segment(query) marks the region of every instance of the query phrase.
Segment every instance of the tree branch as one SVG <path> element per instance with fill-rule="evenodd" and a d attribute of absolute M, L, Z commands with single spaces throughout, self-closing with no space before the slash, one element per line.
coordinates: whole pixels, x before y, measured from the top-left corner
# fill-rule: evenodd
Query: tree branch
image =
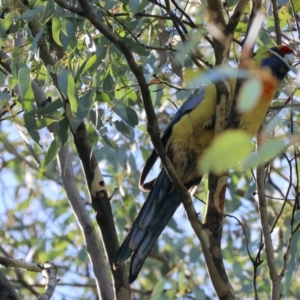
<path fill-rule="evenodd" d="M 278 14 L 278 9 L 277 0 L 272 0 L 272 10 L 274 18 L 275 29 L 276 35 L 276 41 L 278 45 L 281 45 L 282 43 L 282 39 L 280 26 L 280 22 Z"/>
<path fill-rule="evenodd" d="M 119 246 L 109 198 L 107 194 L 106 187 L 100 171 L 98 165 L 97 161 L 93 153 L 93 149 L 84 122 L 82 122 L 79 126 L 76 132 L 72 132 L 74 139 L 75 145 L 81 160 L 90 195 L 92 200 L 93 208 L 96 209 L 96 219 L 99 225 L 102 234 L 102 238 L 104 243 L 106 252 L 110 265 L 112 274 L 114 278 L 114 286 L 116 290 L 117 299 L 130 299 L 130 287 L 126 276 L 125 265 L 115 271 L 113 268 L 113 260 L 116 252 Z M 42 35 L 38 42 L 40 49 L 40 57 L 45 66 L 49 65 L 54 66 L 56 62 L 52 57 L 51 53 Z M 68 100 L 64 96 L 59 87 L 56 73 L 50 73 L 53 82 L 58 91 L 65 106 L 66 115 L 71 117 L 70 106 Z M 29 26 L 34 37 L 39 31 L 38 25 L 34 21 L 30 21 Z M 63 55 L 63 50 L 56 46 L 56 51 L 59 56 Z M 59 1 L 63 8 L 68 9 L 69 5 L 65 2 Z M 100 287 L 102 285 L 102 275 L 96 278 Z M 96 265 L 104 265 L 100 262 L 96 264 L 94 260 L 94 266 L 96 269 Z M 103 281 L 109 282 L 108 279 Z M 79 13 L 78 9 L 75 13 Z M 105 283 L 103 286 L 105 290 Z M 108 284 L 107 288 L 111 286 Z"/>
<path fill-rule="evenodd" d="M 41 272 L 41 270 L 38 264 L 29 263 L 22 260 L 18 259 L 9 258 L 0 256 L 0 264 L 6 267 L 7 268 L 19 268 L 24 269 L 28 271 L 37 272 Z"/>
<path fill-rule="evenodd" d="M 262 228 L 266 252 L 267 262 L 268 267 L 272 284 L 272 295 L 271 299 L 276 300 L 280 299 L 280 283 L 281 279 L 278 275 L 276 268 L 275 259 L 272 241 L 270 232 L 270 228 L 268 220 L 268 216 L 267 205 L 265 195 L 265 186 L 264 182 L 265 172 L 263 165 L 257 168 L 257 188 L 259 208 L 259 212 Z M 262 135 L 260 131 L 257 136 L 257 141 L 258 149 L 262 145 L 263 141 L 262 140 Z"/>
<path fill-rule="evenodd" d="M 1 300 L 20 300 L 16 292 L 9 281 L 4 275 L 0 269 L 0 290 Z"/>
<path fill-rule="evenodd" d="M 47 262 L 42 265 L 40 265 L 40 269 L 42 270 L 42 274 L 46 280 L 45 292 L 38 297 L 37 300 L 49 300 L 52 296 L 54 292 L 56 286 L 59 281 L 56 278 L 57 269 L 55 265 L 52 263 Z"/>
<path fill-rule="evenodd" d="M 83 234 L 87 246 L 87 250 L 94 270 L 98 292 L 102 299 L 106 299 L 111 300 L 115 298 L 111 287 L 111 282 L 108 275 L 107 270 L 108 269 L 106 264 L 99 244 L 97 235 L 94 229 L 93 225 L 79 193 L 77 187 L 70 158 L 68 147 L 65 145 L 60 148 L 58 155 L 58 162 L 63 184 L 71 207 Z"/>

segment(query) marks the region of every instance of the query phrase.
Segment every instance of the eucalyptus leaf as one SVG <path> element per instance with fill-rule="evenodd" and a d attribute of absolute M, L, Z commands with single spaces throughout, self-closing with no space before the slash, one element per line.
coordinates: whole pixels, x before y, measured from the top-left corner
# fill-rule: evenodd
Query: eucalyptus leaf
<path fill-rule="evenodd" d="M 262 92 L 262 84 L 260 79 L 258 78 L 252 78 L 243 83 L 239 93 L 238 100 L 238 108 L 239 112 L 244 112 L 251 111 L 255 106 L 258 102 L 261 96 Z"/>
<path fill-rule="evenodd" d="M 38 42 L 42 35 L 44 31 L 44 28 L 41 28 L 37 34 L 35 36 L 30 48 L 30 51 L 34 51 L 38 48 L 37 47 Z"/>
<path fill-rule="evenodd" d="M 55 100 L 48 105 L 44 107 L 31 110 L 28 114 L 31 115 L 36 115 L 40 116 L 49 115 L 53 114 L 58 111 L 58 109 L 62 108 L 63 104 L 62 104 L 61 100 Z"/>
<path fill-rule="evenodd" d="M 24 98 L 27 92 L 31 81 L 30 78 L 30 70 L 26 67 L 22 67 L 19 71 L 18 76 L 19 86 L 22 99 L 23 98 Z"/>
<path fill-rule="evenodd" d="M 9 12 L 5 18 L 6 19 L 0 19 L 0 37 L 4 37 L 9 29 L 13 23 L 14 16 L 14 12 Z"/>
<path fill-rule="evenodd" d="M 27 10 L 22 14 L 20 18 L 26 21 L 27 22 L 31 21 L 36 16 L 40 13 L 44 11 L 45 6 L 41 5 L 42 6 L 38 6 L 38 7 L 33 9 Z"/>
<path fill-rule="evenodd" d="M 199 164 L 200 169 L 204 172 L 212 172 L 216 174 L 222 174 L 230 169 L 238 166 L 240 162 L 247 158 L 250 154 L 253 148 L 251 141 L 251 137 L 245 132 L 240 130 L 227 130 L 214 139 L 210 147 L 206 149 Z"/>
<path fill-rule="evenodd" d="M 60 39 L 60 34 L 63 27 L 62 24 L 61 20 L 58 17 L 54 16 L 52 20 L 52 33 L 54 41 L 60 46 L 63 46 Z"/>
<path fill-rule="evenodd" d="M 137 114 L 134 109 L 133 109 L 129 107 L 125 106 L 123 102 L 117 100 L 113 100 L 113 101 L 115 104 L 115 105 L 112 109 L 124 122 L 133 127 L 137 125 L 138 123 L 138 118 Z"/>
<path fill-rule="evenodd" d="M 262 145 L 255 154 L 252 155 L 244 162 L 243 167 L 245 169 L 250 168 L 261 165 L 267 161 L 273 158 L 282 152 L 285 148 L 285 143 L 283 140 L 273 139 L 274 140 L 269 140 Z"/>
<path fill-rule="evenodd" d="M 72 75 L 69 71 L 68 73 L 68 80 L 67 91 L 68 99 L 70 103 L 71 110 L 73 114 L 76 114 L 78 107 L 76 92 L 76 88 L 74 80 Z"/>
<path fill-rule="evenodd" d="M 69 134 L 69 123 L 67 117 L 63 117 L 59 122 L 58 126 L 58 130 L 57 131 L 58 137 L 60 141 L 61 145 L 65 145 L 68 140 Z"/>
<path fill-rule="evenodd" d="M 59 150 L 59 143 L 57 139 L 54 139 L 51 143 L 49 148 L 42 162 L 41 163 L 40 168 L 43 169 L 52 161 L 54 160 Z"/>

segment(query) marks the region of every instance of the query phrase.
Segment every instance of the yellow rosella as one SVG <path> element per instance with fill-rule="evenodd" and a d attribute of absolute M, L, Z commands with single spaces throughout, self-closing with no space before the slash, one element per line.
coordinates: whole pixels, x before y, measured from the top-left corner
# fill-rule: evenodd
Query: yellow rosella
<path fill-rule="evenodd" d="M 212 125 L 216 108 L 217 91 L 215 85 L 211 83 L 202 87 L 186 101 L 171 120 L 161 139 L 172 162 L 187 189 L 192 193 L 201 181 L 202 175 L 198 166 L 203 153 L 210 145 L 214 137 L 214 129 Z M 136 279 L 147 257 L 162 231 L 181 203 L 180 197 L 173 185 L 164 168 L 162 168 L 157 178 L 145 184 L 145 179 L 159 156 L 154 150 L 146 162 L 140 177 L 140 186 L 145 190 L 151 190 L 141 210 L 135 219 L 131 228 L 116 255 L 114 264 L 117 267 L 131 257 L 129 276 L 130 284 Z M 258 101 L 251 110 L 240 114 L 238 128 L 243 130 L 252 136 L 256 134 L 265 117 L 270 104 L 279 85 L 287 74 L 294 60 L 293 51 L 289 46 L 276 46 L 253 58 L 253 63 L 256 68 L 256 72 L 263 70 L 263 75 L 256 74 L 262 81 L 262 91 Z M 231 80 L 232 90 L 234 95 L 236 80 Z"/>

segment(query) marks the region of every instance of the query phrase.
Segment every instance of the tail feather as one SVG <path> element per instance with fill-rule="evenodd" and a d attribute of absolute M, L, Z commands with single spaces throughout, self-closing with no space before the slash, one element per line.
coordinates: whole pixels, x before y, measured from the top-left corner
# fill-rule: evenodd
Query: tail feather
<path fill-rule="evenodd" d="M 144 204 L 136 218 L 133 223 L 132 227 L 125 238 L 115 257 L 114 265 L 117 267 L 124 263 L 140 245 L 149 227 L 155 218 L 155 215 L 159 213 L 160 208 L 164 201 L 172 186 L 171 180 L 169 178 L 164 168 L 163 167 L 155 183 L 153 188 L 150 192 Z"/>
<path fill-rule="evenodd" d="M 164 168 L 163 167 L 149 194 L 143 206 L 133 223 L 132 227 L 125 238 L 115 257 L 114 265 L 118 267 L 131 257 L 131 260 L 129 276 L 129 282 L 132 283 L 137 277 L 146 259 L 158 238 L 161 233 L 181 203 L 181 199 L 179 194 L 174 188 L 172 191 L 173 185 Z M 201 178 L 199 176 L 185 186 L 190 190 L 195 186 L 199 184 Z"/>
<path fill-rule="evenodd" d="M 165 227 L 181 203 L 180 197 L 176 190 L 173 190 L 169 196 L 164 200 L 164 205 L 160 209 L 154 216 L 151 224 L 147 229 L 144 234 L 144 238 L 140 243 L 138 248 L 134 251 L 131 260 L 129 278 L 131 284 L 137 277 L 145 261 L 158 238 Z"/>

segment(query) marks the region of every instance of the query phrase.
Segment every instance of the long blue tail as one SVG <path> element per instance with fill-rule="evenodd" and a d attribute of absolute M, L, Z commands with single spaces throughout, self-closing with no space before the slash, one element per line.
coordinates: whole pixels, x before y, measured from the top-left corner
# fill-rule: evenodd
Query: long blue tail
<path fill-rule="evenodd" d="M 116 267 L 122 265 L 131 256 L 131 260 L 129 276 L 129 282 L 132 283 L 137 277 L 146 259 L 159 236 L 181 203 L 181 199 L 175 189 L 172 190 L 172 183 L 163 167 L 160 173 L 143 206 L 136 218 L 122 245 L 117 252 L 114 263 Z"/>

